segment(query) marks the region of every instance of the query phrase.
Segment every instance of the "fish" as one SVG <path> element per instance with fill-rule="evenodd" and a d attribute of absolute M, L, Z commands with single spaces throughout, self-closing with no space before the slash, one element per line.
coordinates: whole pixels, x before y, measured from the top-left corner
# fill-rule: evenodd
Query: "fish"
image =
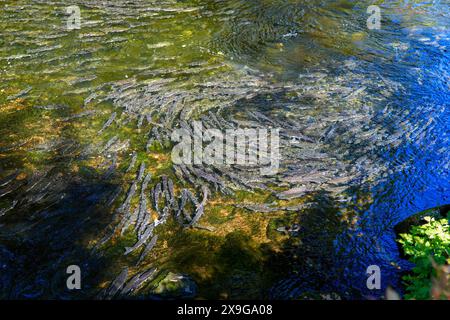
<path fill-rule="evenodd" d="M 137 179 L 136 180 L 140 182 L 143 178 L 144 177 L 145 169 L 146 167 L 145 162 L 141 162 L 141 163 L 137 177 Z"/>
<path fill-rule="evenodd" d="M 215 174 L 212 174 L 194 167 L 189 167 L 190 171 L 196 176 L 208 182 L 213 184 L 216 190 L 217 190 L 219 185 L 221 188 L 225 188 L 225 186 L 223 182 L 219 177 L 215 176 Z"/>
<path fill-rule="evenodd" d="M 161 187 L 161 183 L 158 183 L 153 189 L 152 198 L 153 196 L 153 203 L 155 210 L 157 210 L 159 213 L 159 200 L 161 192 L 162 192 Z"/>
<path fill-rule="evenodd" d="M 138 236 L 142 234 L 142 233 L 145 229 L 149 219 L 149 214 L 147 210 L 147 201 L 145 195 L 143 195 L 140 200 L 138 215 L 136 226 Z"/>
<path fill-rule="evenodd" d="M 44 52 L 51 51 L 57 49 L 62 48 L 62 45 L 58 45 L 60 44 L 53 46 L 48 46 L 40 47 L 35 49 L 31 49 L 27 50 L 27 54 L 41 53 Z"/>
<path fill-rule="evenodd" d="M 137 160 L 137 154 L 135 150 L 132 154 L 132 156 L 130 164 L 127 170 L 125 171 L 127 172 L 131 171 L 135 164 Z"/>
<path fill-rule="evenodd" d="M 110 178 L 113 174 L 116 168 L 117 162 L 117 155 L 116 153 L 113 157 L 113 160 L 111 164 L 105 173 L 104 172 L 103 179 L 107 179 Z"/>
<path fill-rule="evenodd" d="M 141 197 L 142 197 L 146 190 L 150 181 L 151 181 L 151 173 L 148 173 L 145 177 L 141 186 Z"/>
<path fill-rule="evenodd" d="M 13 209 L 14 209 L 18 202 L 18 200 L 14 200 L 11 205 L 10 207 L 1 209 L 0 212 L 0 217 L 4 216 L 5 214 Z"/>
<path fill-rule="evenodd" d="M 147 227 L 138 241 L 131 247 L 127 247 L 126 246 L 124 255 L 127 255 L 131 253 L 143 245 L 148 239 L 150 237 L 153 235 L 153 228 L 154 230 L 153 224 Z"/>
<path fill-rule="evenodd" d="M 181 169 L 181 173 L 182 177 L 184 177 L 190 184 L 195 185 L 196 185 L 195 179 L 192 175 L 187 169 L 185 165 L 178 165 L 180 166 L 176 166 Z"/>
<path fill-rule="evenodd" d="M 145 118 L 145 117 L 144 115 L 140 115 L 139 120 L 138 118 L 137 128 L 140 129 L 142 125 Z"/>
<path fill-rule="evenodd" d="M 150 241 L 146 246 L 142 252 L 136 265 L 139 265 L 145 258 L 148 254 L 154 247 L 156 244 L 158 237 L 157 235 L 154 235 L 152 239 Z"/>
<path fill-rule="evenodd" d="M 203 198 L 201 203 L 197 206 L 195 214 L 190 223 L 190 226 L 197 224 L 204 212 L 204 207 L 206 204 L 209 192 L 207 187 L 205 186 L 203 186 Z"/>
<path fill-rule="evenodd" d="M 168 207 L 164 207 L 163 210 L 162 214 L 159 218 L 154 221 L 154 225 L 155 227 L 161 224 L 164 224 L 167 220 L 169 216 L 169 213 L 170 211 Z"/>
<path fill-rule="evenodd" d="M 63 118 L 62 119 L 63 122 L 68 122 L 68 121 L 84 117 L 93 115 L 97 113 L 96 111 L 92 110 L 87 110 L 74 115 Z"/>
<path fill-rule="evenodd" d="M 98 97 L 98 93 L 94 92 L 90 94 L 84 101 L 84 106 L 85 106 L 90 103 L 90 102 Z"/>
<path fill-rule="evenodd" d="M 5 189 L 1 190 L 0 191 L 0 198 L 13 192 L 21 187 L 24 183 L 23 181 L 18 181 L 12 184 L 7 186 Z"/>
<path fill-rule="evenodd" d="M 117 115 L 117 113 L 115 112 L 113 112 L 110 117 L 105 123 L 102 128 L 98 131 L 98 134 L 100 134 L 107 128 L 112 124 L 115 119 Z"/>
<path fill-rule="evenodd" d="M 35 106 L 33 107 L 37 109 L 48 110 L 58 110 L 65 109 L 68 107 L 65 105 L 49 105 L 41 106 L 37 105 L 39 106 Z"/>
<path fill-rule="evenodd" d="M 3 147 L 0 147 L 0 152 L 5 152 L 13 150 L 23 146 L 28 143 L 26 142 L 28 141 L 22 141 L 24 142 L 20 142 L 14 143 L 11 145 Z"/>
<path fill-rule="evenodd" d="M 98 77 L 96 75 L 92 75 L 90 76 L 82 77 L 69 82 L 71 86 L 79 84 L 85 82 L 89 82 L 94 80 Z"/>
<path fill-rule="evenodd" d="M 19 92 L 19 93 L 12 95 L 8 96 L 7 99 L 8 100 L 14 100 L 22 97 L 29 93 L 32 89 L 32 88 L 33 87 L 29 86 L 27 87 Z"/>
<path fill-rule="evenodd" d="M 19 174 L 19 170 L 16 170 L 15 172 L 9 175 L 1 180 L 0 181 L 0 187 L 4 187 L 5 186 L 15 179 Z"/>
<path fill-rule="evenodd" d="M 130 204 L 133 197 L 136 191 L 137 186 L 136 182 L 133 182 L 127 194 L 127 196 L 124 202 L 118 210 L 120 212 L 124 212 L 129 209 Z"/>
<path fill-rule="evenodd" d="M 174 186 L 173 181 L 169 178 L 167 182 L 167 189 L 169 194 L 170 202 L 173 203 L 175 198 L 174 190 Z"/>
<path fill-rule="evenodd" d="M 301 197 L 314 190 L 308 187 L 304 186 L 299 186 L 301 187 L 295 187 L 277 194 L 277 198 L 285 200 L 288 200 L 297 198 Z"/>
<path fill-rule="evenodd" d="M 122 186 L 118 186 L 112 193 L 110 198 L 109 199 L 106 204 L 107 207 L 110 207 L 114 202 L 119 195 L 122 191 Z"/>
<path fill-rule="evenodd" d="M 125 283 L 128 276 L 128 267 L 125 267 L 121 272 L 115 279 L 107 289 L 102 296 L 109 300 L 115 296 L 119 290 L 121 290 Z"/>
<path fill-rule="evenodd" d="M 265 204 L 259 204 L 247 203 L 243 203 L 241 204 L 235 204 L 236 207 L 245 209 L 250 211 L 262 213 L 269 213 L 278 211 L 281 208 L 271 207 Z"/>
<path fill-rule="evenodd" d="M 154 229 L 154 223 L 152 222 L 151 224 L 149 223 L 151 216 L 150 218 L 150 213 L 147 211 L 143 211 L 141 219 L 140 224 L 136 224 L 136 231 L 138 238 L 140 238 L 148 227 L 152 224 Z"/>
<path fill-rule="evenodd" d="M 124 219 L 121 221 L 125 221 L 119 225 L 122 225 L 120 233 L 121 233 L 122 236 L 129 227 L 131 225 L 137 220 L 138 213 L 139 211 L 139 207 L 135 209 L 131 215 L 128 211 L 128 213 Z"/>
<path fill-rule="evenodd" d="M 297 174 L 288 176 L 282 179 L 285 181 L 291 183 L 308 183 L 313 182 L 311 183 L 321 184 L 327 181 L 334 173 L 331 171 L 316 171 L 318 172 L 314 172 L 304 175 L 299 175 Z"/>
<path fill-rule="evenodd" d="M 168 192 L 167 180 L 167 176 L 165 175 L 164 174 L 161 178 L 162 182 L 162 192 L 164 193 Z"/>
<path fill-rule="evenodd" d="M 190 222 L 190 224 L 188 225 L 192 226 L 196 224 L 203 214 L 204 212 L 204 208 L 205 207 L 201 206 L 200 207 L 196 209 L 194 216 Z"/>
<path fill-rule="evenodd" d="M 210 226 L 205 226 L 196 224 L 197 225 L 192 226 L 196 229 L 209 231 L 212 232 L 214 232 L 216 229 L 214 227 Z"/>
<path fill-rule="evenodd" d="M 109 152 L 115 153 L 113 152 L 119 152 L 119 151 L 128 149 L 128 148 L 130 144 L 130 140 L 128 139 L 122 142 L 118 141 L 115 143 L 109 148 Z"/>
<path fill-rule="evenodd" d="M 119 139 L 117 135 L 115 136 L 108 140 L 108 141 L 105 145 L 102 152 L 104 152 L 108 150 L 113 144 L 119 140 Z"/>
<path fill-rule="evenodd" d="M 143 284 L 149 280 L 153 279 L 156 274 L 158 270 L 157 268 L 150 268 L 150 269 L 141 273 L 139 273 L 130 279 L 124 287 L 121 292 L 122 295 L 127 295 L 132 293 L 140 288 Z"/>
<path fill-rule="evenodd" d="M 184 190 L 186 190 L 186 194 L 190 201 L 197 207 L 199 207 L 200 204 L 197 198 L 196 197 L 190 190 L 186 189 Z"/>
<path fill-rule="evenodd" d="M 192 219 L 184 208 L 186 204 L 188 198 L 187 193 L 187 189 L 183 189 L 181 195 L 181 199 L 179 209 L 177 215 L 178 218 L 181 219 L 181 213 L 183 213 L 184 217 L 190 222 Z"/>

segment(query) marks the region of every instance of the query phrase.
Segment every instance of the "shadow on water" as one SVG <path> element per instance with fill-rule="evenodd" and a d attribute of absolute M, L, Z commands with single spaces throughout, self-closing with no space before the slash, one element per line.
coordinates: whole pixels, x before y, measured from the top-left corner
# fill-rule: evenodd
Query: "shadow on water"
<path fill-rule="evenodd" d="M 111 209 L 105 206 L 104 201 L 115 189 L 114 185 L 106 183 L 91 176 L 86 178 L 79 175 L 75 177 L 65 174 L 59 174 L 58 178 L 66 181 L 62 182 L 50 177 L 50 184 L 64 183 L 55 190 L 48 190 L 49 195 L 44 197 L 38 204 L 28 208 L 24 211 L 16 210 L 13 217 L 2 220 L 4 224 L 0 235 L 1 243 L 1 259 L 2 263 L 1 290 L 2 298 L 11 299 L 73 299 L 91 297 L 95 296 L 100 283 L 104 278 L 111 266 L 111 261 L 94 251 L 90 242 L 98 238 L 99 230 L 104 230 L 112 221 Z M 67 277 L 66 270 L 69 265 L 77 265 L 81 268 L 82 290 L 67 290 L 66 283 Z M 56 196 L 51 193 L 55 192 Z"/>
<path fill-rule="evenodd" d="M 70 122 L 58 127 L 56 136 L 49 128 L 40 129 L 51 133 L 47 136 L 39 130 L 27 133 L 38 138 L 39 146 L 26 144 L 29 153 L 25 153 L 20 148 L 16 148 L 1 160 L 2 167 L 8 169 L 8 163 L 14 161 L 14 168 L 19 174 L 20 179 L 15 179 L 4 184 L 5 190 L 15 183 L 21 184 L 12 192 L 1 199 L 7 203 L 14 203 L 13 207 L 1 217 L 0 248 L 1 273 L 0 278 L 0 297 L 4 299 L 74 299 L 93 296 L 98 289 L 98 285 L 110 265 L 109 261 L 89 249 L 91 241 L 98 238 L 98 230 L 103 230 L 111 221 L 111 208 L 105 205 L 105 200 L 116 188 L 115 180 L 105 181 L 95 168 L 79 164 L 85 157 L 85 148 L 78 143 L 79 139 L 74 133 L 78 133 Z M 66 268 L 72 264 L 80 266 L 82 273 L 82 282 L 83 290 L 66 290 Z M 25 118 L 23 122 L 10 122 L 8 128 L 9 132 L 20 131 L 30 120 Z M 55 119 L 67 117 L 67 111 L 55 111 L 51 114 Z M 44 120 L 42 126 L 49 125 Z"/>

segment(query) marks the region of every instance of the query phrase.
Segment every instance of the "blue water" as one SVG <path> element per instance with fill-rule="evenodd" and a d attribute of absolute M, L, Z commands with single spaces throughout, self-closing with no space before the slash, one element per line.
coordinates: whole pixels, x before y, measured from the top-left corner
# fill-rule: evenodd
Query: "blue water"
<path fill-rule="evenodd" d="M 357 47 L 350 55 L 350 62 L 357 63 L 360 76 L 387 83 L 393 89 L 393 95 L 376 98 L 382 91 L 375 86 L 366 89 L 366 103 L 371 103 L 374 111 L 365 130 L 372 128 L 382 129 L 388 134 L 354 144 L 354 140 L 333 145 L 342 153 L 348 152 L 350 158 L 364 158 L 358 169 L 373 175 L 367 180 L 362 179 L 348 194 L 352 198 L 342 208 L 356 212 L 357 220 L 354 226 L 334 240 L 335 251 L 333 255 L 334 267 L 329 272 L 331 280 L 324 290 L 343 293 L 349 297 L 381 298 L 389 285 L 402 293 L 401 274 L 413 268 L 411 264 L 400 257 L 394 227 L 407 218 L 421 211 L 450 204 L 450 43 L 450 4 L 446 1 L 419 2 L 395 1 L 380 5 L 383 18 L 381 29 L 369 31 L 367 38 L 355 42 Z M 365 30 L 361 23 L 365 18 L 366 2 L 358 2 L 349 13 L 326 11 L 331 17 L 338 17 L 339 25 L 350 32 Z M 294 296 L 315 287 L 311 276 L 306 274 L 281 283 L 280 288 L 288 288 L 281 297 L 289 297 L 294 291 Z M 339 69 L 349 60 L 349 55 L 332 54 L 328 51 L 323 57 L 321 65 L 328 69 Z M 367 275 L 366 270 L 372 264 L 381 268 L 381 290 L 369 290 L 366 285 Z M 286 78 L 293 77 L 306 67 L 304 61 L 277 59 L 289 66 L 289 71 L 285 73 Z M 357 205 L 362 193 L 366 200 L 364 205 Z M 381 140 L 389 140 L 387 144 L 377 144 Z M 315 52 L 320 55 L 322 47 L 318 47 Z M 285 285 L 292 280 L 296 285 Z M 347 23 L 342 22 L 343 17 L 348 18 Z"/>
<path fill-rule="evenodd" d="M 337 247 L 349 252 L 349 260 L 344 260 L 349 265 L 345 274 L 344 286 L 352 286 L 359 289 L 368 296 L 379 296 L 389 284 L 399 289 L 399 274 L 410 268 L 409 264 L 400 259 L 393 227 L 413 214 L 450 203 L 450 67 L 448 17 L 448 5 L 441 5 L 434 9 L 445 17 L 435 27 L 421 28 L 411 34 L 406 30 L 393 26 L 391 32 L 409 47 L 401 52 L 392 52 L 391 61 L 381 62 L 375 66 L 383 75 L 402 84 L 404 89 L 390 99 L 389 112 L 382 112 L 378 115 L 381 125 L 404 133 L 399 137 L 399 146 L 380 151 L 380 156 L 387 165 L 388 173 L 381 181 L 375 181 L 371 189 L 373 202 L 368 209 L 361 212 L 362 217 L 357 229 L 337 241 Z M 366 267 L 372 264 L 380 266 L 382 275 L 382 290 L 368 291 L 365 284 L 367 278 Z M 355 236 L 361 232 L 365 235 L 362 237 Z"/>

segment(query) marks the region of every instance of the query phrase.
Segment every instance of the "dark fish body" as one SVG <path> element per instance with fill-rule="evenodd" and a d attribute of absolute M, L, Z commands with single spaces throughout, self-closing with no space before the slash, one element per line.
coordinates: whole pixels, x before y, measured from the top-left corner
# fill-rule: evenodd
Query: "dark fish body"
<path fill-rule="evenodd" d="M 134 251 L 143 245 L 153 233 L 153 229 L 152 225 L 151 225 L 147 227 L 142 236 L 136 243 L 133 247 L 126 247 L 125 249 L 125 253 L 123 254 L 127 255 L 132 252 Z"/>
<path fill-rule="evenodd" d="M 195 214 L 190 223 L 190 227 L 191 226 L 195 225 L 199 221 L 202 216 L 204 212 L 204 206 L 206 205 L 208 194 L 208 189 L 205 185 L 203 188 L 203 198 L 201 203 L 197 206 Z"/>
<path fill-rule="evenodd" d="M 136 191 L 137 185 L 136 187 L 136 182 L 133 182 L 127 194 L 127 196 L 124 202 L 120 208 L 119 209 L 118 208 L 119 212 L 124 212 L 129 209 L 131 201 Z"/>
<path fill-rule="evenodd" d="M 147 224 L 150 217 L 150 216 L 147 210 L 147 200 L 145 196 L 145 194 L 141 199 L 140 201 L 138 215 L 136 226 L 136 228 L 138 236 L 142 234 L 145 229 Z"/>
<path fill-rule="evenodd" d="M 153 198 L 153 203 L 155 210 L 159 212 L 159 199 L 162 191 L 161 187 L 161 183 L 158 183 L 153 189 L 153 194 L 152 192 Z"/>
<path fill-rule="evenodd" d="M 107 207 L 111 206 L 120 194 L 122 191 L 122 186 L 118 186 L 114 191 L 109 199 L 106 204 Z"/>
<path fill-rule="evenodd" d="M 156 274 L 157 270 L 156 268 L 152 268 L 144 272 L 140 273 L 139 273 L 129 280 L 122 290 L 120 294 L 125 295 L 130 294 L 139 289 L 144 283 L 153 278 L 154 275 Z"/>
<path fill-rule="evenodd" d="M 22 90 L 18 93 L 14 95 L 9 96 L 8 95 L 7 100 L 14 100 L 22 97 L 29 93 L 32 89 L 31 85 L 30 87 L 29 85 L 28 87 Z"/>
<path fill-rule="evenodd" d="M 136 180 L 140 182 L 143 178 L 145 173 L 145 166 L 146 168 L 145 162 L 142 162 L 139 169 L 138 176 L 137 174 L 137 178 Z"/>
<path fill-rule="evenodd" d="M 128 275 L 128 267 L 125 267 L 122 271 L 111 284 L 106 291 L 105 290 L 104 296 L 106 299 L 110 299 L 114 297 L 117 293 L 120 289 L 121 290 L 125 283 Z"/>
<path fill-rule="evenodd" d="M 59 110 L 67 108 L 67 106 L 65 105 L 47 105 L 45 106 L 35 106 L 33 107 L 37 109 L 48 110 Z"/>
<path fill-rule="evenodd" d="M 131 171 L 135 164 L 137 160 L 137 153 L 135 152 L 133 152 L 131 161 L 129 166 L 127 170 L 125 171 L 127 172 Z"/>
<path fill-rule="evenodd" d="M 93 110 L 88 110 L 77 114 L 75 114 L 71 116 L 63 118 L 62 121 L 65 122 L 72 120 L 77 119 L 88 116 L 94 115 L 96 112 Z"/>
<path fill-rule="evenodd" d="M 175 197 L 174 190 L 174 186 L 173 181 L 169 178 L 167 183 L 169 196 L 170 197 L 170 201 L 173 202 L 174 202 Z"/>
<path fill-rule="evenodd" d="M 137 263 L 138 266 L 145 258 L 152 249 L 153 249 L 156 244 L 158 237 L 159 236 L 155 235 L 146 246 L 141 254 Z"/>
<path fill-rule="evenodd" d="M 10 207 L 6 208 L 0 210 L 0 217 L 4 216 L 5 214 L 15 208 L 15 207 L 18 202 L 18 200 L 14 200 L 11 205 Z"/>
<path fill-rule="evenodd" d="M 119 140 L 118 136 L 115 136 L 113 137 L 108 141 L 103 149 L 103 153 L 104 152 L 111 148 L 111 146 Z"/>
<path fill-rule="evenodd" d="M 15 179 L 19 174 L 19 173 L 18 169 L 17 171 L 12 174 L 11 174 L 4 178 L 0 181 L 0 187 L 4 187 L 5 186 Z"/>
<path fill-rule="evenodd" d="M 126 215 L 123 219 L 122 221 L 124 221 L 119 225 L 123 225 L 121 227 L 121 235 L 123 235 L 130 225 L 131 225 L 137 221 L 138 211 L 139 213 L 139 208 L 136 208 L 133 213 L 131 213 L 128 211 Z"/>
<path fill-rule="evenodd" d="M 102 128 L 98 131 L 98 134 L 102 133 L 102 132 L 112 124 L 115 119 L 117 115 L 117 113 L 115 112 L 113 112 L 110 117 L 105 123 Z"/>
<path fill-rule="evenodd" d="M 151 180 L 151 175 L 149 172 L 145 177 L 142 184 L 141 189 L 141 197 L 143 196 L 147 188 L 149 183 Z"/>

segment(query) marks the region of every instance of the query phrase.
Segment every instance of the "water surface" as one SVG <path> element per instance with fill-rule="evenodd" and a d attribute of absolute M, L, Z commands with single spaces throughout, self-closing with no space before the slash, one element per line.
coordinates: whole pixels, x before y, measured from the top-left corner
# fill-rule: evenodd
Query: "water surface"
<path fill-rule="evenodd" d="M 400 290 L 399 275 L 410 266 L 399 258 L 393 226 L 414 213 L 449 203 L 449 14 L 449 1 L 381 1 L 382 22 L 380 30 L 369 30 L 366 26 L 368 1 L 97 1 L 18 1 L 2 1 L 0 63 L 2 81 L 0 85 L 1 130 L 0 153 L 1 183 L 0 208 L 0 296 L 4 298 L 64 298 L 95 297 L 127 267 L 127 278 L 156 266 L 160 274 L 134 293 L 121 296 L 153 298 L 152 287 L 169 271 L 187 274 L 197 282 L 199 298 L 290 298 L 336 296 L 344 298 L 380 297 L 389 283 Z M 224 130 L 232 127 L 281 128 L 281 163 L 278 175 L 263 178 L 257 170 L 236 167 L 214 168 L 179 168 L 170 162 L 171 130 L 190 124 L 193 119 L 202 120 L 205 126 Z M 190 189 L 201 201 L 203 185 L 212 192 L 200 222 L 205 229 L 183 227 L 175 218 L 176 210 L 166 204 L 170 218 L 155 229 L 159 241 L 149 254 L 142 256 L 142 248 L 124 257 L 124 250 L 137 242 L 136 227 L 124 228 L 123 208 L 134 182 L 141 193 L 131 194 L 128 211 L 133 213 L 146 197 L 149 224 L 163 216 L 162 209 L 151 205 L 155 189 L 168 177 L 174 182 L 177 201 L 181 201 L 183 189 Z M 65 290 L 65 267 L 71 264 L 79 264 L 87 278 L 84 291 L 76 292 Z M 382 269 L 382 290 L 367 291 L 365 269 L 374 263 Z M 76 4 L 81 8 L 81 29 L 67 31 L 65 7 Z M 146 190 L 138 169 L 144 164 L 144 174 L 152 174 Z M 276 228 L 298 225 L 300 229 L 283 235 Z M 245 264 L 234 255 L 247 257 Z"/>

